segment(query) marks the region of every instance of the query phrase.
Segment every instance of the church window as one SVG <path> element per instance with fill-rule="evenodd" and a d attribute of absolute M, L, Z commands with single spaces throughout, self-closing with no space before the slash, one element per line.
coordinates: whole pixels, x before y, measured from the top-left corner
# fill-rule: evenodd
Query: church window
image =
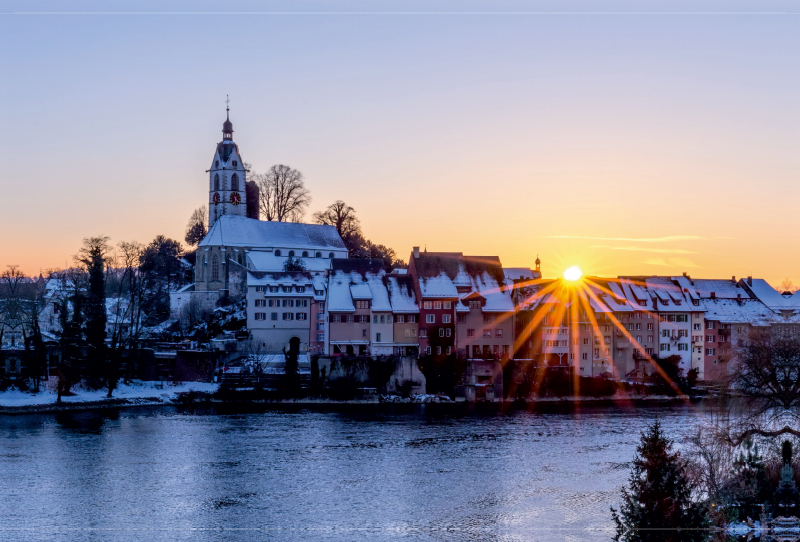
<path fill-rule="evenodd" d="M 235 160 L 232 162 L 233 166 L 233 167 L 237 167 L 238 166 L 238 162 Z"/>
<path fill-rule="evenodd" d="M 281 256 L 281 251 L 279 250 L 275 250 L 275 256 Z"/>
<path fill-rule="evenodd" d="M 331 259 L 335 258 L 334 257 L 334 253 L 332 252 L 330 252 L 328 256 Z"/>
<path fill-rule="evenodd" d="M 215 174 L 214 183 L 214 190 L 220 190 L 220 182 L 219 175 L 217 174 Z"/>
<path fill-rule="evenodd" d="M 217 167 L 218 169 L 219 165 L 219 161 L 217 161 L 219 160 L 215 161 L 215 167 Z"/>
<path fill-rule="evenodd" d="M 295 256 L 295 252 L 292 250 L 290 250 L 288 254 L 289 257 L 293 257 Z"/>
<path fill-rule="evenodd" d="M 212 274 L 212 280 L 219 280 L 219 269 L 218 258 L 215 254 L 212 258 L 211 262 L 212 270 L 211 268 Z"/>
<path fill-rule="evenodd" d="M 316 251 L 315 257 L 320 258 L 322 257 L 322 253 L 318 251 L 317 253 Z"/>
<path fill-rule="evenodd" d="M 302 256 L 304 257 L 308 257 L 309 253 L 307 251 L 303 251 Z"/>
<path fill-rule="evenodd" d="M 234 173 L 231 180 L 231 190 L 234 191 L 238 191 L 239 189 L 239 180 L 238 175 Z"/>

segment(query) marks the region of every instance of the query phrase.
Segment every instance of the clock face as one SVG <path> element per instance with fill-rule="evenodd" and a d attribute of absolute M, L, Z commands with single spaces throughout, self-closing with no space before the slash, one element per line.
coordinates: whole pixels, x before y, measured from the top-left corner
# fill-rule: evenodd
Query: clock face
<path fill-rule="evenodd" d="M 220 203 L 221 199 L 219 193 L 215 193 L 213 196 L 212 200 L 214 204 L 214 205 L 218 205 Z"/>
<path fill-rule="evenodd" d="M 230 202 L 234 205 L 238 205 L 241 201 L 240 195 L 239 194 L 235 192 L 230 195 Z"/>

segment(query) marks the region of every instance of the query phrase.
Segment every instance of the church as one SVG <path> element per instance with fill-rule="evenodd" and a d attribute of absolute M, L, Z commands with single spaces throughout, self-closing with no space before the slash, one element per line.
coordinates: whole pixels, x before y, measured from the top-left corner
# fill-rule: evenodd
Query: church
<path fill-rule="evenodd" d="M 228 108 L 223 125 L 222 140 L 217 144 L 209 171 L 208 234 L 197 246 L 194 273 L 194 283 L 171 295 L 173 317 L 180 318 L 182 322 L 193 320 L 199 311 L 208 312 L 221 305 L 244 300 L 257 281 L 259 289 L 269 281 L 280 283 L 282 291 L 314 292 L 321 302 L 324 298 L 324 283 L 334 258 L 348 258 L 348 252 L 335 227 L 326 225 L 265 221 L 259 219 L 259 191 L 255 183 L 247 180 L 247 174 L 240 149 L 233 139 L 233 126 Z M 305 351 L 312 347 L 310 324 L 316 324 L 313 317 L 300 320 L 302 329 L 284 329 L 279 340 L 265 338 L 266 328 L 257 337 L 263 344 L 271 343 L 276 347 L 295 335 L 299 335 Z M 284 273 L 284 264 L 290 258 L 300 260 L 305 270 L 302 274 Z M 275 335 L 280 326 L 270 324 L 270 335 Z M 195 316 L 188 316 L 187 311 L 192 311 Z M 293 285 L 298 280 L 304 284 Z"/>

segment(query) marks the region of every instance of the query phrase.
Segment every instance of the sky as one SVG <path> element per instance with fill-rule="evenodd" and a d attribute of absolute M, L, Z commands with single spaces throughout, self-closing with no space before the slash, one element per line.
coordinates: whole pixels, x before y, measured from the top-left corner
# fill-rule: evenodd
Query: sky
<path fill-rule="evenodd" d="M 0 1 L 0 140 L 1 156 L 0 269 L 14 263 L 30 274 L 70 264 L 84 237 L 106 235 L 113 241 L 148 241 L 160 234 L 182 240 L 191 211 L 209 201 L 207 175 L 225 116 L 225 99 L 228 94 L 235 138 L 244 159 L 260 172 L 279 162 L 303 171 L 313 198 L 307 217 L 340 198 L 355 208 L 367 238 L 392 247 L 406 260 L 413 246 L 478 255 L 498 255 L 505 266 L 532 266 L 538 254 L 545 278 L 555 277 L 574 264 L 591 275 L 673 275 L 685 272 L 697 278 L 762 277 L 776 285 L 786 277 L 800 285 L 800 60 L 800 2 L 518 1 L 286 1 L 56 2 Z"/>

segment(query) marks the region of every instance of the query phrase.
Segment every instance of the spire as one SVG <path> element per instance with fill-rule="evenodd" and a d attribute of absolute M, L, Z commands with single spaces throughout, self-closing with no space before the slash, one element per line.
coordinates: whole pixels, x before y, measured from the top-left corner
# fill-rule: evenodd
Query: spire
<path fill-rule="evenodd" d="M 233 130 L 232 124 L 229 118 L 229 98 L 226 94 L 226 120 L 223 124 L 223 140 L 232 140 L 232 136 Z"/>

